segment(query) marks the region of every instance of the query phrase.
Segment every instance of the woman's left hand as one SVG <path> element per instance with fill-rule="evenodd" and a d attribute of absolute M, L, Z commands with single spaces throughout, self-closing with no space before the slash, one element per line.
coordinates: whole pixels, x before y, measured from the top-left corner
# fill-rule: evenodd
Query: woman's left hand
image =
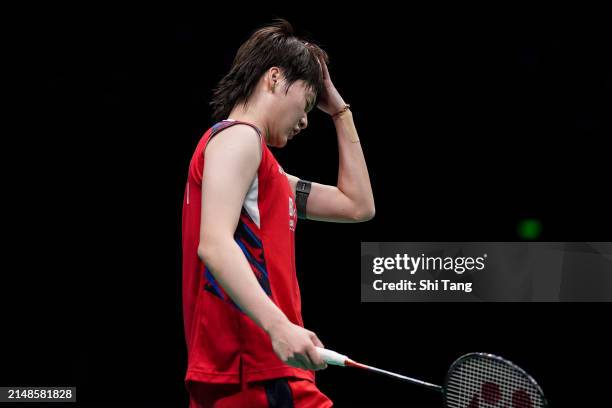
<path fill-rule="evenodd" d="M 318 99 L 317 107 L 324 112 L 330 115 L 334 114 L 341 110 L 345 106 L 345 102 L 335 87 L 331 79 L 326 63 L 319 58 L 319 63 L 321 66 L 323 72 L 324 82 L 324 89 Z"/>

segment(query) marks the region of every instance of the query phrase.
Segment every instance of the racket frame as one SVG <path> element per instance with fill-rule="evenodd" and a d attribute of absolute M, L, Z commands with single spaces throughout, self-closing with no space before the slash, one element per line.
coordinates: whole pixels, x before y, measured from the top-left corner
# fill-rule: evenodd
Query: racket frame
<path fill-rule="evenodd" d="M 442 387 L 443 402 L 445 407 L 448 407 L 447 395 L 448 383 L 450 380 L 451 373 L 454 372 L 456 366 L 460 364 L 465 360 L 474 358 L 474 357 L 490 359 L 496 360 L 510 366 L 515 370 L 523 374 L 527 379 L 537 390 L 541 396 L 544 408 L 548 408 L 549 406 L 544 394 L 538 383 L 523 369 L 512 362 L 502 357 L 492 354 L 480 352 L 471 352 L 473 353 L 468 353 L 456 359 L 451 365 L 445 377 Z"/>

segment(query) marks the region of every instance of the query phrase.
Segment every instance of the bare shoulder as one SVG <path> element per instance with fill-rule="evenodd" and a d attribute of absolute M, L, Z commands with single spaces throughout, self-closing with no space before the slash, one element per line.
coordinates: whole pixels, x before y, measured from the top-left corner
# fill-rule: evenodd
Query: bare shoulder
<path fill-rule="evenodd" d="M 260 146 L 260 137 L 257 131 L 251 126 L 244 124 L 236 124 L 220 131 L 209 141 L 208 145 L 226 145 L 250 147 L 251 148 Z"/>
<path fill-rule="evenodd" d="M 239 123 L 222 130 L 213 137 L 209 142 L 204 153 L 207 157 L 213 154 L 234 155 L 236 157 L 261 159 L 261 140 L 257 131 L 250 126 Z"/>

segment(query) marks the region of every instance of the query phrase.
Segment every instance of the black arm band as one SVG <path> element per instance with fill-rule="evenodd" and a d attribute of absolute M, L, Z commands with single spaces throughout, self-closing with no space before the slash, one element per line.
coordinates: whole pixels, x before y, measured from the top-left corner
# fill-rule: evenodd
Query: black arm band
<path fill-rule="evenodd" d="M 304 180 L 298 180 L 296 187 L 296 202 L 297 208 L 298 218 L 302 219 L 306 219 L 306 206 L 309 194 L 311 189 L 311 182 Z"/>

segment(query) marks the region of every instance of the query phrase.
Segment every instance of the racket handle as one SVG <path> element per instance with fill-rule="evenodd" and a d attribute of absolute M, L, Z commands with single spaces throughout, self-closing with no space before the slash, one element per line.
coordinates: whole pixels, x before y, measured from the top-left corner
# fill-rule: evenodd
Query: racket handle
<path fill-rule="evenodd" d="M 323 360 L 327 363 L 332 365 L 345 366 L 346 361 L 350 359 L 347 356 L 340 354 L 334 351 L 319 347 L 315 347 Z"/>

